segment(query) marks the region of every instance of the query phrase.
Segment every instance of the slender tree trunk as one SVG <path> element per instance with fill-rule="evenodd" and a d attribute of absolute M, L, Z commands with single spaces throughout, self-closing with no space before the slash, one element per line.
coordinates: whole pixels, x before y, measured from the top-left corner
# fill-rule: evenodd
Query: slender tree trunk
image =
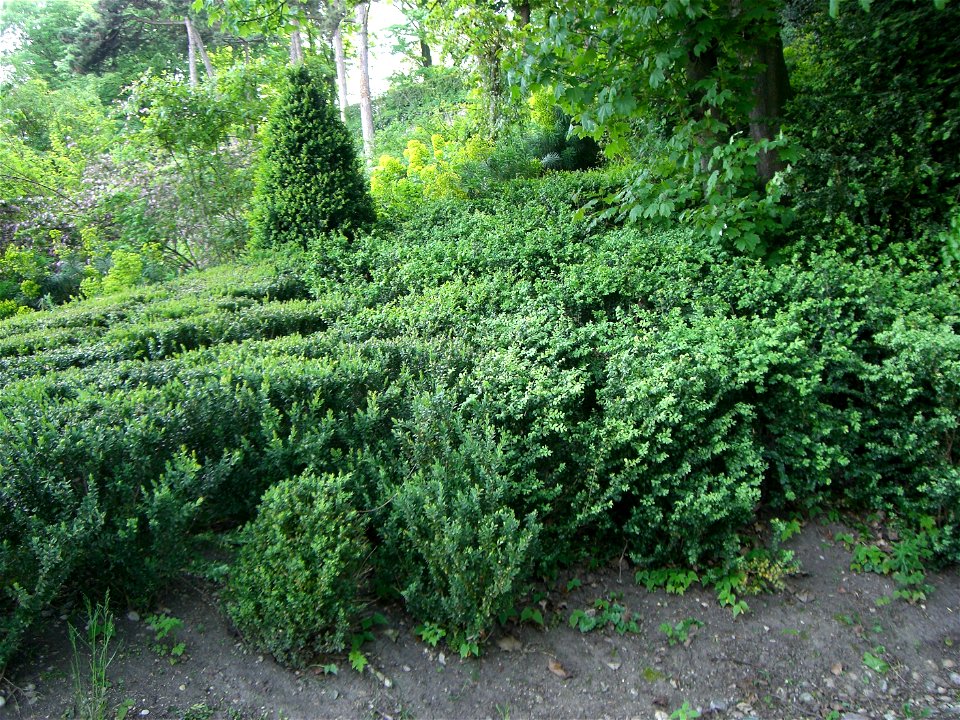
<path fill-rule="evenodd" d="M 292 26 L 290 48 L 290 65 L 296 65 L 302 63 L 303 59 L 303 51 L 299 20 L 295 18 L 292 21 Z M 298 6 L 294 5 L 290 9 L 295 14 L 298 10 Z"/>
<path fill-rule="evenodd" d="M 204 65 L 205 71 L 208 79 L 213 79 L 215 76 L 215 72 L 208 54 L 207 53 L 202 38 L 190 19 L 186 18 L 184 22 L 186 26 L 188 35 L 192 46 Z"/>
<path fill-rule="evenodd" d="M 189 18 L 182 20 L 157 20 L 131 15 L 133 19 L 141 23 L 154 26 L 183 26 L 186 30 L 188 57 L 188 67 L 191 87 L 199 84 L 199 78 L 196 59 L 198 53 L 202 60 L 209 78 L 214 78 L 214 71 L 208 55 L 205 50 L 202 40 Z"/>
<path fill-rule="evenodd" d="M 346 120 L 347 94 L 347 80 L 345 56 L 342 32 L 342 24 L 343 20 L 342 16 L 336 22 L 332 37 L 332 43 L 334 54 L 338 85 L 338 93 L 341 119 L 345 124 Z"/>
<path fill-rule="evenodd" d="M 495 135 L 499 133 L 502 113 L 505 97 L 501 67 L 501 53 L 502 47 L 498 41 L 491 41 L 482 59 L 483 65 L 483 71 L 486 75 L 486 89 L 488 93 L 488 120 L 490 132 Z"/>
<path fill-rule="evenodd" d="M 198 86 L 199 82 L 195 44 L 192 36 L 190 23 L 189 19 L 184 21 L 187 34 L 188 54 L 188 64 L 189 70 L 190 86 L 194 87 Z"/>
<path fill-rule="evenodd" d="M 432 67 L 433 63 L 431 49 L 425 38 L 421 37 L 419 40 L 421 55 L 421 65 L 425 68 Z"/>
<path fill-rule="evenodd" d="M 522 0 L 516 10 L 517 15 L 519 19 L 519 25 L 521 28 L 526 26 L 530 23 L 531 15 L 531 8 L 529 0 Z"/>
<path fill-rule="evenodd" d="M 712 45 L 702 50 L 699 55 L 695 55 L 692 50 L 692 42 L 688 42 L 688 56 L 686 72 L 687 87 L 693 88 L 700 82 L 706 79 L 716 70 L 718 63 L 716 47 Z M 704 129 L 697 135 L 697 141 L 703 152 L 700 161 L 700 171 L 707 171 L 710 155 L 709 150 L 717 143 L 717 139 L 713 133 Z M 706 118 L 706 109 L 703 104 L 705 97 L 704 91 L 700 89 L 688 91 L 688 102 L 694 120 L 699 123 Z"/>
<path fill-rule="evenodd" d="M 369 72 L 369 44 L 368 32 L 370 1 L 368 0 L 358 5 L 358 13 L 360 24 L 359 46 L 360 68 L 360 104 L 364 154 L 368 167 L 373 165 L 374 141 L 374 133 L 372 105 Z"/>
<path fill-rule="evenodd" d="M 757 49 L 755 61 L 761 68 L 754 81 L 753 90 L 754 103 L 749 116 L 750 136 L 756 142 L 775 139 L 780 130 L 780 123 L 786 103 L 791 98 L 791 90 L 787 68 L 785 63 L 782 40 L 778 31 L 768 40 L 762 43 Z M 783 169 L 783 164 L 776 152 L 762 151 L 757 158 L 757 171 L 760 181 L 765 184 L 771 180 L 777 172 Z"/>

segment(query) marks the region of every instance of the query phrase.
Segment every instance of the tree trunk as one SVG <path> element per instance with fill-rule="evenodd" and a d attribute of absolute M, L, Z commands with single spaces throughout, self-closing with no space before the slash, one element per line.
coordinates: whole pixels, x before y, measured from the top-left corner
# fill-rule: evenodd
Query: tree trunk
<path fill-rule="evenodd" d="M 140 23 L 155 26 L 183 26 L 186 32 L 188 47 L 188 66 L 191 86 L 199 85 L 199 79 L 196 61 L 198 52 L 203 62 L 208 78 L 214 78 L 214 71 L 210 59 L 206 52 L 201 38 L 189 18 L 182 20 L 157 20 L 131 15 L 130 17 Z"/>
<path fill-rule="evenodd" d="M 780 130 L 780 123 L 785 105 L 792 95 L 787 68 L 785 63 L 782 40 L 778 32 L 758 46 L 754 61 L 762 68 L 755 78 L 752 91 L 754 104 L 749 114 L 749 125 L 751 138 L 756 142 L 775 139 Z M 759 154 L 757 162 L 757 171 L 760 181 L 765 184 L 771 180 L 777 172 L 783 169 L 783 164 L 776 152 L 763 151 Z"/>
<path fill-rule="evenodd" d="M 519 26 L 522 28 L 529 25 L 531 17 L 531 8 L 529 0 L 522 0 L 516 10 L 517 15 L 519 19 Z"/>
<path fill-rule="evenodd" d="M 184 22 L 186 26 L 188 35 L 192 46 L 201 59 L 205 68 L 206 74 L 208 79 L 213 79 L 215 76 L 215 72 L 208 54 L 207 53 L 202 38 L 190 19 L 186 18 Z"/>
<path fill-rule="evenodd" d="M 433 65 L 431 49 L 429 45 L 425 39 L 422 36 L 419 40 L 421 55 L 421 63 L 422 67 L 427 68 Z"/>
<path fill-rule="evenodd" d="M 290 65 L 296 65 L 302 63 L 303 59 L 303 51 L 299 20 L 295 17 L 291 22 L 292 26 L 290 48 Z M 298 10 L 298 6 L 294 5 L 290 9 L 295 16 Z"/>
<path fill-rule="evenodd" d="M 345 55 L 342 34 L 342 17 L 336 21 L 332 37 L 332 44 L 334 52 L 335 61 L 338 85 L 338 91 L 341 119 L 345 124 L 346 120 L 347 94 L 347 81 Z"/>
<path fill-rule="evenodd" d="M 498 41 L 491 41 L 482 58 L 482 64 L 486 88 L 488 95 L 488 122 L 490 132 L 494 135 L 499 134 L 504 105 L 505 93 L 501 68 L 501 53 L 502 47 Z"/>
<path fill-rule="evenodd" d="M 188 61 L 190 84 L 191 87 L 196 87 L 199 83 L 195 44 L 192 36 L 190 23 L 189 19 L 184 21 L 187 33 L 188 55 Z"/>
<path fill-rule="evenodd" d="M 715 45 L 711 45 L 705 48 L 696 56 L 692 51 L 692 42 L 688 42 L 688 55 L 686 73 L 686 80 L 689 88 L 694 88 L 696 84 L 704 80 L 717 70 L 718 63 L 718 56 Z M 700 172 L 706 172 L 709 166 L 710 150 L 718 142 L 713 132 L 703 128 L 697 136 L 697 142 L 703 152 L 700 159 Z M 698 123 L 706 119 L 706 108 L 704 107 L 705 93 L 702 89 L 688 90 L 688 103 L 693 119 Z"/>
<path fill-rule="evenodd" d="M 751 92 L 752 106 L 748 117 L 749 135 L 755 143 L 765 140 L 774 140 L 778 135 L 784 108 L 791 95 L 788 73 L 785 61 L 779 21 L 773 12 L 761 14 L 757 18 L 744 24 L 742 31 L 751 44 L 751 50 L 740 57 L 742 65 L 755 71 Z M 756 169 L 758 180 L 765 186 L 783 166 L 776 151 L 761 151 L 757 158 Z M 734 19 L 742 13 L 744 0 L 730 0 L 730 15 Z"/>
<path fill-rule="evenodd" d="M 374 149 L 374 132 L 372 106 L 369 76 L 369 53 L 368 32 L 370 1 L 368 0 L 358 5 L 358 13 L 360 24 L 359 46 L 360 68 L 360 104 L 364 154 L 368 167 L 372 166 Z"/>

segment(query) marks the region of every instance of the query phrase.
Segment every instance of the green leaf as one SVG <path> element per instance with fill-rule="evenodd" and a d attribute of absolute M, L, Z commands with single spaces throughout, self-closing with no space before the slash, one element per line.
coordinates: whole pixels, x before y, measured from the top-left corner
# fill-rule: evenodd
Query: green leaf
<path fill-rule="evenodd" d="M 890 670 L 890 665 L 881 658 L 868 651 L 863 654 L 863 664 L 868 668 L 880 674 L 884 674 Z"/>
<path fill-rule="evenodd" d="M 348 659 L 355 671 L 362 672 L 367 667 L 369 663 L 364 653 L 358 650 L 354 650 L 349 653 Z"/>
<path fill-rule="evenodd" d="M 135 701 L 128 698 L 122 702 L 116 711 L 116 720 L 125 720 L 129 712 L 135 705 Z"/>
<path fill-rule="evenodd" d="M 543 616 L 540 610 L 532 607 L 526 607 L 521 614 L 521 622 L 531 622 L 541 627 L 545 626 Z"/>

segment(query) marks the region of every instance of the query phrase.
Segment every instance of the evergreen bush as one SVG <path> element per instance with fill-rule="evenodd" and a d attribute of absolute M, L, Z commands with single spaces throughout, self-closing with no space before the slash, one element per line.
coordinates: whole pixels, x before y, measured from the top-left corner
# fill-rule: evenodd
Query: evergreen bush
<path fill-rule="evenodd" d="M 252 210 L 253 244 L 259 247 L 306 246 L 314 237 L 338 231 L 349 237 L 366 227 L 375 220 L 373 205 L 352 140 L 337 114 L 328 85 L 305 64 L 291 69 L 286 87 L 273 111 L 266 130 Z"/>
<path fill-rule="evenodd" d="M 277 484 L 265 493 L 257 518 L 245 530 L 243 546 L 228 587 L 227 610 L 243 634 L 282 663 L 301 668 L 322 653 L 338 651 L 345 649 L 358 618 L 360 583 L 369 551 L 365 536 L 365 518 L 354 509 L 350 475 L 318 475 L 308 471 L 300 476 Z"/>
<path fill-rule="evenodd" d="M 519 601 L 530 579 L 582 558 L 626 554 L 636 561 L 704 568 L 739 557 L 740 533 L 758 510 L 801 511 L 831 506 L 896 513 L 909 525 L 921 514 L 932 518 L 931 548 L 941 560 L 960 561 L 960 470 L 953 449 L 960 420 L 960 340 L 955 319 L 960 276 L 921 257 L 905 265 L 902 250 L 887 257 L 830 249 L 821 238 L 791 248 L 790 262 L 764 263 L 730 255 L 682 229 L 665 232 L 587 226 L 571 216 L 585 193 L 604 190 L 603 175 L 552 174 L 540 180 L 504 183 L 493 196 L 425 201 L 376 235 L 358 236 L 336 254 L 284 253 L 311 271 L 302 278 L 266 266 L 223 268 L 0 322 L 0 578 L 0 668 L 6 664 L 58 598 L 112 591 L 140 603 L 183 565 L 192 532 L 247 522 L 267 488 L 312 508 L 289 536 L 262 525 L 265 541 L 328 557 L 331 564 L 308 565 L 309 586 L 283 585 L 281 555 L 233 581 L 248 584 L 248 617 L 272 616 L 267 642 L 290 663 L 340 643 L 349 609 L 321 597 L 322 618 L 272 613 L 349 576 L 355 557 L 326 533 L 355 507 L 373 508 L 369 533 L 377 588 L 390 588 L 419 620 L 444 629 L 456 648 L 469 650 Z M 336 508 L 315 509 L 317 491 L 290 489 L 306 468 Z M 861 229 L 837 227 L 836 247 L 864 246 Z"/>
<path fill-rule="evenodd" d="M 889 230 L 871 238 L 874 252 L 892 239 L 926 243 L 922 252 L 939 254 L 943 242 L 937 235 L 949 226 L 950 213 L 955 212 L 960 186 L 960 59 L 956 32 L 960 19 L 958 4 L 913 3 L 908 0 L 880 0 L 867 13 L 858 8 L 831 18 L 826 4 L 798 4 L 791 10 L 793 40 L 787 51 L 795 97 L 788 109 L 788 131 L 806 148 L 797 165 L 794 194 L 802 234 L 821 229 L 823 220 L 847 216 L 855 223 Z"/>
<path fill-rule="evenodd" d="M 535 512 L 521 519 L 510 506 L 512 498 L 509 475 L 503 456 L 492 437 L 492 426 L 465 427 L 460 415 L 441 397 L 414 399 L 414 418 L 397 431 L 405 444 L 404 479 L 394 492 L 383 534 L 387 564 L 383 569 L 400 589 L 408 610 L 421 621 L 437 625 L 447 632 L 451 645 L 465 655 L 487 635 L 500 615 L 509 613 L 529 583 L 540 529 Z"/>

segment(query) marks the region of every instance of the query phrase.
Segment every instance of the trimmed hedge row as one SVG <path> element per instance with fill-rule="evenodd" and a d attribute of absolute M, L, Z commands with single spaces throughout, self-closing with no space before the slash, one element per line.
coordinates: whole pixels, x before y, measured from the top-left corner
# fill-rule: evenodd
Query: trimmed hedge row
<path fill-rule="evenodd" d="M 418 619 L 444 629 L 455 645 L 470 651 L 517 601 L 532 578 L 587 555 L 626 551 L 638 563 L 711 565 L 737 555 L 740 531 L 761 507 L 809 509 L 825 502 L 933 516 L 939 530 L 936 549 L 942 559 L 960 560 L 960 473 L 951 451 L 959 420 L 958 278 L 919 262 L 849 257 L 828 247 L 795 247 L 790 260 L 771 266 L 725 254 L 681 233 L 586 227 L 572 218 L 570 197 L 597 178 L 560 177 L 508 185 L 501 200 L 434 204 L 348 246 L 318 244 L 310 255 L 279 261 L 292 272 L 237 270 L 247 287 L 223 269 L 110 306 L 106 299 L 35 317 L 39 329 L 19 318 L 0 326 L 3 347 L 36 348 L 34 356 L 7 358 L 10 381 L 0 391 L 0 633 L 0 666 L 8 661 L 43 609 L 69 592 L 98 592 L 102 578 L 111 578 L 115 595 L 143 600 L 183 565 L 192 531 L 233 526 L 254 517 L 260 498 L 271 487 L 266 514 L 244 534 L 247 545 L 230 583 L 231 612 L 248 634 L 283 660 L 302 665 L 311 653 L 342 647 L 359 605 L 331 601 L 322 588 L 369 575 L 377 592 L 401 598 Z M 331 561 L 292 599 L 248 558 L 305 556 L 327 547 Z M 74 358 L 108 346 L 112 360 L 53 369 L 57 350 L 44 348 L 40 331 L 75 337 Z M 343 518 L 372 544 L 361 568 L 339 543 L 331 517 Z M 270 530 L 272 518 L 293 517 L 307 497 L 316 514 L 281 534 Z M 299 626 L 289 609 L 314 600 L 327 621 Z M 314 301 L 296 300 L 305 288 L 301 276 L 314 287 Z M 321 502 L 321 487 L 334 488 L 338 502 Z M 291 302 L 267 301 L 282 286 Z M 82 317 L 100 324 L 84 336 Z M 163 351 L 142 352 L 148 337 Z"/>

